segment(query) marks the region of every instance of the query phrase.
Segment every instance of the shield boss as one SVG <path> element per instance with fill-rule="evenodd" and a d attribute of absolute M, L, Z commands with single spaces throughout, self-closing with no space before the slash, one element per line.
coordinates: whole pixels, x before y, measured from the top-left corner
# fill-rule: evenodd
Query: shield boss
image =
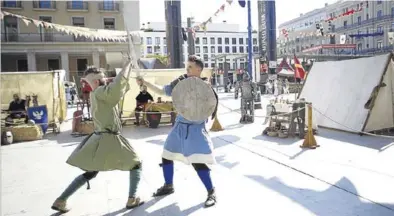
<path fill-rule="evenodd" d="M 217 102 L 215 95 L 211 86 L 199 78 L 195 77 L 190 77 L 179 82 L 175 87 L 172 92 L 172 99 L 175 110 L 182 116 L 186 119 L 190 121 L 204 121 L 212 115 L 215 110 Z"/>

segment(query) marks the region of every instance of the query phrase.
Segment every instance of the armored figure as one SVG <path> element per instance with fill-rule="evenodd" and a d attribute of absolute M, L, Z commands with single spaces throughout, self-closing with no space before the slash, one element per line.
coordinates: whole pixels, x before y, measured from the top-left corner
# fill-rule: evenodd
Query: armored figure
<path fill-rule="evenodd" d="M 257 84 L 252 81 L 251 81 L 248 73 L 244 73 L 242 81 L 238 82 L 235 89 L 236 94 L 235 98 L 236 97 L 237 99 L 239 90 L 241 91 L 241 115 L 240 123 L 253 123 L 254 121 L 254 101 L 257 91 Z"/>

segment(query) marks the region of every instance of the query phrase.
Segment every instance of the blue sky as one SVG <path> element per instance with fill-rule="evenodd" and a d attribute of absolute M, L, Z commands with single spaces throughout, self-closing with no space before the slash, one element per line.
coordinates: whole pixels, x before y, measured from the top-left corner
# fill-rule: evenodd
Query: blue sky
<path fill-rule="evenodd" d="M 276 0 L 276 5 L 277 25 L 293 18 L 298 17 L 300 13 L 305 13 L 314 9 L 324 7 L 324 3 L 332 3 L 337 0 Z M 188 16 L 194 16 L 196 22 L 204 21 L 214 14 L 214 12 L 227 0 L 182 0 L 182 18 L 184 22 Z M 140 0 L 141 18 L 141 23 L 150 22 L 161 22 L 165 20 L 164 9 L 164 0 Z M 238 5 L 238 1 L 234 0 L 232 6 L 226 8 L 224 12 L 220 13 L 217 17 L 213 19 L 213 22 L 220 22 L 225 20 L 229 23 L 240 24 L 240 31 L 247 31 L 247 12 L 246 8 L 242 8 Z M 253 29 L 257 29 L 257 0 L 252 0 L 252 23 Z"/>

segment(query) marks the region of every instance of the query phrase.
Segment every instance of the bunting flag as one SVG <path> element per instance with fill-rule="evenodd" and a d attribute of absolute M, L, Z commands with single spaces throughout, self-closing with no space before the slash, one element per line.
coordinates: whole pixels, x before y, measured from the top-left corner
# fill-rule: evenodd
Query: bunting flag
<path fill-rule="evenodd" d="M 294 54 L 294 58 L 295 72 L 295 78 L 302 79 L 306 78 L 305 77 L 305 73 L 306 74 L 304 69 L 297 57 Z"/>
<path fill-rule="evenodd" d="M 277 73 L 281 71 L 283 69 L 287 69 L 294 72 L 294 69 L 288 64 L 287 59 L 285 56 L 282 60 L 282 61 L 278 67 L 277 68 Z"/>
<path fill-rule="evenodd" d="M 246 5 L 246 1 L 244 0 L 238 0 L 239 5 L 244 8 Z"/>
<path fill-rule="evenodd" d="M 226 7 L 226 3 L 229 5 L 231 5 L 233 1 L 234 0 L 227 0 L 225 1 L 227 2 L 221 5 L 219 9 L 217 9 L 215 13 L 205 21 L 200 24 L 188 29 L 186 29 L 190 32 L 195 32 L 201 30 L 206 31 L 207 29 L 207 24 L 212 23 L 213 17 L 217 17 L 219 13 L 224 11 Z"/>
<path fill-rule="evenodd" d="M 4 20 L 4 16 L 12 16 L 22 20 L 27 26 L 32 23 L 37 27 L 42 27 L 48 29 L 53 29 L 56 31 L 65 33 L 69 35 L 72 35 L 78 38 L 83 37 L 88 38 L 92 40 L 108 41 L 117 42 L 127 42 L 127 32 L 125 31 L 110 30 L 102 29 L 94 29 L 83 27 L 71 26 L 56 24 L 30 18 L 20 15 L 11 13 L 4 11 L 0 11 L 0 18 Z M 131 36 L 140 38 L 140 31 L 134 31 L 136 32 L 131 32 Z"/>

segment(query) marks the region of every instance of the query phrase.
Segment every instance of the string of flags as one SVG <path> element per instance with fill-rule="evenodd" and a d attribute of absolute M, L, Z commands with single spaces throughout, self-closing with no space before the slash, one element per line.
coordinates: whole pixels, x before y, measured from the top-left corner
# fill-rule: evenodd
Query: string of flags
<path fill-rule="evenodd" d="M 127 42 L 127 32 L 125 31 L 110 30 L 102 29 L 94 29 L 83 27 L 63 25 L 47 22 L 26 17 L 21 15 L 11 13 L 4 11 L 0 11 L 0 19 L 4 19 L 5 16 L 10 16 L 15 17 L 23 21 L 27 26 L 32 23 L 37 27 L 42 27 L 46 29 L 53 29 L 59 32 L 62 32 L 66 34 L 75 36 L 77 38 L 88 38 L 92 40 L 97 40 L 111 42 L 109 41 L 116 42 Z M 131 36 L 140 38 L 140 31 L 133 31 L 135 32 L 130 32 Z"/>
<path fill-rule="evenodd" d="M 344 17 L 352 15 L 356 13 L 364 11 L 363 10 L 364 4 L 363 2 L 356 4 L 356 7 L 349 10 L 347 10 L 343 12 L 339 15 L 337 16 L 335 16 L 335 12 L 330 14 L 332 15 L 328 18 L 320 20 L 320 22 L 327 22 L 329 26 L 330 29 L 331 25 L 331 22 L 334 20 Z M 307 33 L 305 34 L 310 34 L 310 36 L 315 36 L 313 35 L 320 36 L 324 36 L 324 29 L 322 23 L 316 23 L 316 27 L 317 31 L 313 34 Z M 280 31 L 283 36 L 287 38 L 289 36 L 289 32 L 293 32 L 296 30 L 288 29 L 281 29 Z M 366 3 L 368 6 L 368 1 Z"/>
<path fill-rule="evenodd" d="M 333 16 L 325 20 L 325 22 L 329 22 L 342 17 L 353 15 L 355 13 L 357 13 L 363 11 L 363 2 L 362 2 L 358 4 L 357 8 L 353 8 L 349 10 L 348 10 L 341 14 L 337 16 Z"/>
<path fill-rule="evenodd" d="M 229 6 L 233 3 L 233 0 L 226 0 L 226 2 L 221 5 L 219 9 L 218 8 L 212 16 L 211 16 L 205 21 L 190 28 L 183 28 L 182 32 L 192 32 L 194 40 L 196 37 L 196 32 L 199 31 L 204 31 L 204 33 L 207 29 L 207 25 L 213 21 L 213 18 L 217 17 L 220 13 L 225 11 L 226 5 L 230 5 Z"/>

